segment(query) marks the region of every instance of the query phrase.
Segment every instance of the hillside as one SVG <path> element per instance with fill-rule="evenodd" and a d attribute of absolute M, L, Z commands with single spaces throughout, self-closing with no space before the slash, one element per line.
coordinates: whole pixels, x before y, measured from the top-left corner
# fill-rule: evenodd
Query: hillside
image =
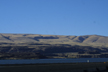
<path fill-rule="evenodd" d="M 104 57 L 108 57 L 108 37 L 104 36 L 94 35 L 75 36 L 70 36 L 54 35 L 47 35 L 31 34 L 0 34 L 0 55 L 1 53 L 0 59 L 23 59 L 27 58 L 25 59 L 31 58 L 29 59 L 33 58 L 31 59 L 37 58 L 35 59 L 40 58 L 85 58 L 89 57 L 91 58 Z"/>
<path fill-rule="evenodd" d="M 45 35 L 31 34 L 0 34 L 0 45 L 22 45 L 33 44 L 37 43 L 50 44 L 66 44 L 73 45 L 88 46 L 97 46 L 104 47 L 108 47 L 108 37 L 104 36 L 92 35 L 78 36 L 64 36 L 60 35 L 62 36 L 58 35 Z"/>

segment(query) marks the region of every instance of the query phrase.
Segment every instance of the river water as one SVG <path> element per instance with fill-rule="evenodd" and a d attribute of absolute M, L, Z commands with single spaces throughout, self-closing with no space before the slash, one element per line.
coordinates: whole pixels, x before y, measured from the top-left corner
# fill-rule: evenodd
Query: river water
<path fill-rule="evenodd" d="M 86 62 L 107 62 L 108 60 L 108 58 L 72 58 L 68 59 L 28 59 L 14 60 L 0 60 L 0 64 L 34 64 L 39 63 L 37 64 L 42 63 L 73 63 Z"/>

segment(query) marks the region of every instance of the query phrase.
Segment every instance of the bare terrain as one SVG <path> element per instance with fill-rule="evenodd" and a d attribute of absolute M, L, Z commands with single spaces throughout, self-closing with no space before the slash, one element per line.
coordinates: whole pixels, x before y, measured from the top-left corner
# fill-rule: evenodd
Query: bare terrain
<path fill-rule="evenodd" d="M 3 45 L 26 45 L 38 43 L 49 44 L 53 44 L 51 45 L 56 44 L 65 44 L 74 45 L 89 46 L 97 46 L 104 47 L 108 47 L 108 37 L 104 36 L 95 35 L 91 35 L 77 36 L 69 36 L 55 35 L 46 35 L 32 34 L 0 34 L 0 44 Z"/>
<path fill-rule="evenodd" d="M 94 35 L 75 36 L 71 36 L 55 35 L 48 35 L 32 34 L 0 34 L 0 55 L 1 53 L 0 58 L 3 59 L 23 59 L 21 58 L 27 59 L 25 58 L 29 59 L 34 58 L 32 59 L 37 58 L 97 58 L 104 57 L 104 58 L 108 57 L 108 37 L 104 36 Z"/>

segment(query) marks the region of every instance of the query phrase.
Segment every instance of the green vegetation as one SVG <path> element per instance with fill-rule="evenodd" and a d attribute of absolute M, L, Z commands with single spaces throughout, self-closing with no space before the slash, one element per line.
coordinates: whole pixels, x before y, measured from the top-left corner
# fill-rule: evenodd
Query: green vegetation
<path fill-rule="evenodd" d="M 28 46 L 0 46 L 0 59 L 38 59 L 42 58 L 40 59 L 45 58 L 108 58 L 108 52 L 107 54 L 108 49 L 106 48 L 96 48 L 88 46 L 73 46 L 66 44 L 54 45 L 54 46 L 47 44 L 49 45 L 45 44 L 43 45 L 41 44 L 36 44 L 38 45 Z"/>

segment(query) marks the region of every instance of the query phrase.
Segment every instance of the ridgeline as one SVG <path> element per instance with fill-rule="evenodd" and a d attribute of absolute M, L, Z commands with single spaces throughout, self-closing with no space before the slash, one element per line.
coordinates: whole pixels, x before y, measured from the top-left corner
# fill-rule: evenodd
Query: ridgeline
<path fill-rule="evenodd" d="M 32 59 L 49 58 L 107 58 L 108 56 L 108 37 L 104 36 L 94 35 L 75 36 L 70 36 L 54 35 L 47 35 L 31 34 L 0 34 L 0 59 Z"/>

